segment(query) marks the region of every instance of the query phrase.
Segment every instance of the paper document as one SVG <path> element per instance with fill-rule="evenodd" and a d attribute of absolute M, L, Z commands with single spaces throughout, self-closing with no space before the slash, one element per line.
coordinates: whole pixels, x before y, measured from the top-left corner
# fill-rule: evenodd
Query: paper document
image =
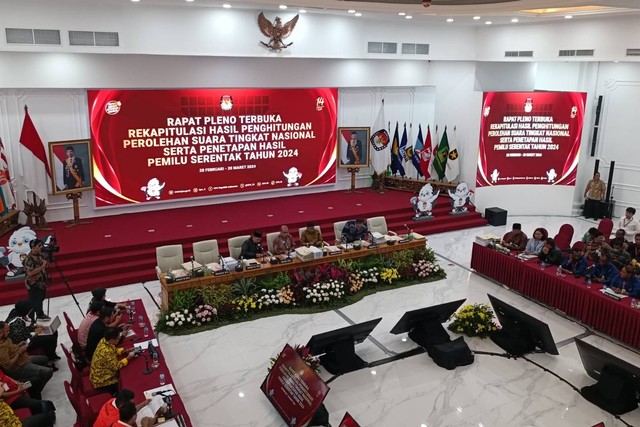
<path fill-rule="evenodd" d="M 157 395 L 152 397 L 150 403 L 142 408 L 137 414 L 137 419 L 139 420 L 145 417 L 154 418 L 160 408 L 166 405 L 161 395 Z"/>
<path fill-rule="evenodd" d="M 615 295 L 618 299 L 627 298 L 628 296 L 629 295 L 619 294 L 615 293 L 611 288 L 605 287 L 607 288 L 601 288 L 600 291 L 604 294 L 610 294 Z"/>
<path fill-rule="evenodd" d="M 154 347 L 158 348 L 158 343 L 157 339 L 153 339 L 151 340 L 147 340 L 135 343 L 136 348 L 137 347 L 139 347 L 143 350 L 145 350 L 148 348 L 149 342 L 152 342 Z"/>

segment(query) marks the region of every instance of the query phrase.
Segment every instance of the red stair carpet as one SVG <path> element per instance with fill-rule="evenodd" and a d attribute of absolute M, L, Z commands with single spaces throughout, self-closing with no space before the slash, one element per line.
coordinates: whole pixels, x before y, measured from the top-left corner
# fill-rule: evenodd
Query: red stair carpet
<path fill-rule="evenodd" d="M 486 225 L 487 221 L 473 209 L 466 215 L 447 215 L 451 209 L 449 197 L 440 197 L 433 212 L 435 219 L 427 221 L 412 222 L 413 210 L 409 201 L 412 193 L 390 190 L 382 195 L 367 189 L 362 189 L 357 193 L 338 191 L 248 201 L 92 218 L 93 224 L 81 225 L 68 229 L 64 222 L 50 223 L 54 230 L 49 232 L 38 232 L 38 236 L 55 235 L 61 249 L 56 255 L 57 264 L 74 292 L 85 292 L 99 286 L 109 287 L 155 280 L 155 247 L 164 245 L 182 243 L 186 261 L 192 255 L 192 242 L 217 238 L 221 253 L 228 254 L 226 240 L 231 237 L 247 234 L 256 229 L 265 233 L 279 230 L 280 225 L 287 224 L 297 241 L 299 227 L 304 227 L 309 220 L 322 227 L 323 237 L 328 241 L 333 241 L 333 222 L 361 217 L 385 216 L 389 229 L 401 233 L 405 231 L 404 223 L 417 232 L 425 235 Z M 24 279 L 1 282 L 0 305 L 12 304 L 26 297 Z M 47 294 L 52 297 L 69 294 L 55 265 L 48 268 L 53 277 L 53 284 Z"/>

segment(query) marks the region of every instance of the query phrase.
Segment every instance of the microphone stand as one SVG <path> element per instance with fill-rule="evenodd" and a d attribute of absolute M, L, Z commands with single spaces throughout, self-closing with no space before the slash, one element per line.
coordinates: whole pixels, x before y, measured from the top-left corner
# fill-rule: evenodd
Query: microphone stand
<path fill-rule="evenodd" d="M 153 371 L 153 369 L 149 367 L 149 360 L 146 354 L 143 354 L 143 356 L 145 360 L 145 369 L 143 372 L 144 375 L 148 375 L 152 373 Z"/>

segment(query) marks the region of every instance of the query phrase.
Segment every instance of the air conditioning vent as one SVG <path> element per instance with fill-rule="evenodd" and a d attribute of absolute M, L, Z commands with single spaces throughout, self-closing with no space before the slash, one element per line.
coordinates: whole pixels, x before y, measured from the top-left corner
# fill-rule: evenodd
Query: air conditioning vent
<path fill-rule="evenodd" d="M 627 49 L 626 54 L 626 56 L 640 56 L 640 48 L 633 48 L 631 49 Z"/>
<path fill-rule="evenodd" d="M 119 34 L 116 32 L 95 32 L 95 42 L 96 46 L 119 46 Z"/>
<path fill-rule="evenodd" d="M 576 50 L 559 50 L 559 57 L 572 57 L 576 56 Z"/>
<path fill-rule="evenodd" d="M 385 42 L 368 42 L 368 46 L 367 53 L 386 54 L 397 54 L 397 43 Z"/>
<path fill-rule="evenodd" d="M 533 57 L 533 51 L 505 51 L 505 57 Z"/>
<path fill-rule="evenodd" d="M 586 57 L 587 56 L 594 56 L 595 52 L 595 50 L 593 49 L 584 49 L 582 50 L 576 50 L 576 56 Z"/>
<path fill-rule="evenodd" d="M 73 46 L 119 46 L 119 34 L 116 32 L 102 32 L 80 31 L 69 31 L 69 43 Z"/>
<path fill-rule="evenodd" d="M 410 54 L 429 55 L 429 44 L 402 43 L 402 54 Z"/>
<path fill-rule="evenodd" d="M 5 30 L 6 40 L 8 44 L 30 44 L 61 45 L 61 38 L 59 30 L 26 29 L 16 28 L 6 28 Z"/>

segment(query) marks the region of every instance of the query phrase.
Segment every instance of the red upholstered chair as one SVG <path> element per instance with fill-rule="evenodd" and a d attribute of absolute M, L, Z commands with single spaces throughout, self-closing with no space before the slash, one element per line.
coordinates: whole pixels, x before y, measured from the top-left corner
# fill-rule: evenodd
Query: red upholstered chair
<path fill-rule="evenodd" d="M 27 418 L 32 415 L 31 411 L 27 408 L 22 408 L 14 410 L 15 415 L 21 420 Z"/>
<path fill-rule="evenodd" d="M 571 245 L 571 241 L 569 237 L 566 235 L 558 233 L 554 238 L 554 242 L 555 240 L 556 247 L 562 251 L 567 251 L 569 250 Z"/>
<path fill-rule="evenodd" d="M 572 225 L 568 224 L 563 224 L 560 228 L 558 234 L 562 234 L 568 236 L 569 241 L 571 241 L 573 237 L 574 233 L 574 229 Z"/>
<path fill-rule="evenodd" d="M 585 243 L 581 241 L 578 241 L 573 244 L 572 249 L 578 249 L 582 251 L 583 251 L 586 249 L 586 245 Z"/>
<path fill-rule="evenodd" d="M 101 391 L 95 390 L 90 380 L 89 375 L 89 369 L 84 369 L 81 373 L 77 368 L 69 352 L 63 344 L 61 344 L 63 351 L 67 357 L 68 365 L 72 376 L 71 380 L 71 384 L 75 390 L 82 392 L 84 396 L 90 397 L 102 393 Z"/>
<path fill-rule="evenodd" d="M 71 328 L 71 329 L 76 330 L 76 329 L 69 317 L 67 313 L 65 312 L 63 312 L 63 315 L 65 319 L 66 324 Z"/>
<path fill-rule="evenodd" d="M 611 234 L 614 225 L 612 220 L 609 218 L 604 218 L 602 219 L 601 219 L 598 225 L 597 229 L 602 232 L 606 239 L 608 239 Z"/>
<path fill-rule="evenodd" d="M 64 386 L 67 396 L 77 415 L 76 424 L 80 427 L 92 427 L 98 415 L 101 408 L 112 396 L 107 393 L 102 393 L 91 397 L 87 397 L 77 390 L 73 388 L 69 382 L 65 381 Z"/>

